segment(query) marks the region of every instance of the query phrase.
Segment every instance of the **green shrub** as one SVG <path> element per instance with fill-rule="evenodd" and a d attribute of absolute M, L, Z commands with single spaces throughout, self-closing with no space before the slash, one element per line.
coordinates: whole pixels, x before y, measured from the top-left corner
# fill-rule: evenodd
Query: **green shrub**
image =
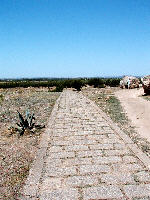
<path fill-rule="evenodd" d="M 115 87 L 119 86 L 120 82 L 121 79 L 117 78 L 108 78 L 110 79 L 106 79 L 105 82 L 106 85 L 111 87 Z"/>
<path fill-rule="evenodd" d="M 104 80 L 100 78 L 92 78 L 87 81 L 88 85 L 93 86 L 96 88 L 96 87 L 101 88 L 105 87 L 104 86 Z"/>

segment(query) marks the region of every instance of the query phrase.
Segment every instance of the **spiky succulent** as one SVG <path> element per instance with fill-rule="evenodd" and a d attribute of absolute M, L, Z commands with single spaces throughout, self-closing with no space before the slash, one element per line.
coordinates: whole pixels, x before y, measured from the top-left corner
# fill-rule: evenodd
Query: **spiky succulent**
<path fill-rule="evenodd" d="M 24 118 L 22 114 L 18 111 L 17 110 L 18 113 L 20 122 L 18 123 L 17 124 L 19 128 L 18 129 L 20 133 L 20 135 L 23 135 L 25 130 L 25 129 L 29 129 L 30 130 L 34 128 L 35 123 L 32 121 L 35 120 L 34 113 L 32 115 L 28 112 L 30 111 L 26 111 L 26 117 Z"/>

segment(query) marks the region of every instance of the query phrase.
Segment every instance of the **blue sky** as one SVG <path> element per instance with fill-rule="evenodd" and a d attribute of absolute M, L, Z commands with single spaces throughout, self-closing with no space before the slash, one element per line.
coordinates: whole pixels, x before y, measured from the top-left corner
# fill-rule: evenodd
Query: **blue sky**
<path fill-rule="evenodd" d="M 61 0 L 0 0 L 0 78 L 36 77 L 85 77 L 104 76 L 137 75 L 143 75 L 150 74 L 150 0 Z"/>

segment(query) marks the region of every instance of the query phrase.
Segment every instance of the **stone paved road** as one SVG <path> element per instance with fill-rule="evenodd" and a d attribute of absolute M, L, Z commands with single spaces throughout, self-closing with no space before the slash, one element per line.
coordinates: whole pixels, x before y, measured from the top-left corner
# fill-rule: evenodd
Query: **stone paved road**
<path fill-rule="evenodd" d="M 110 120 L 95 104 L 79 93 L 68 90 L 65 90 L 61 95 L 56 104 L 50 119 L 49 129 L 45 133 L 41 142 L 41 148 L 40 148 L 26 183 L 21 199 L 60 200 L 124 200 L 128 199 L 135 200 L 146 200 L 150 199 L 150 159 L 138 149 L 128 136 L 127 136 L 117 127 Z"/>

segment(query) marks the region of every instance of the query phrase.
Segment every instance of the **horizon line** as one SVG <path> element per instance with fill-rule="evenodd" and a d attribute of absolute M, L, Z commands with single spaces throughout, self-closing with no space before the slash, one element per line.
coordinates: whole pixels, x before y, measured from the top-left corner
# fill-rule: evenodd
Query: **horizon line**
<path fill-rule="evenodd" d="M 85 76 L 71 77 L 37 77 L 39 76 L 35 77 L 34 76 L 32 77 L 14 77 L 16 78 L 10 77 L 0 78 L 0 80 L 9 80 L 7 79 L 11 80 L 14 80 L 21 79 L 19 80 L 24 79 L 73 79 L 88 78 L 120 78 L 126 76 L 132 76 L 139 77 L 143 77 L 146 75 L 133 75 L 129 74 L 131 75 L 125 75 L 111 76 Z"/>

